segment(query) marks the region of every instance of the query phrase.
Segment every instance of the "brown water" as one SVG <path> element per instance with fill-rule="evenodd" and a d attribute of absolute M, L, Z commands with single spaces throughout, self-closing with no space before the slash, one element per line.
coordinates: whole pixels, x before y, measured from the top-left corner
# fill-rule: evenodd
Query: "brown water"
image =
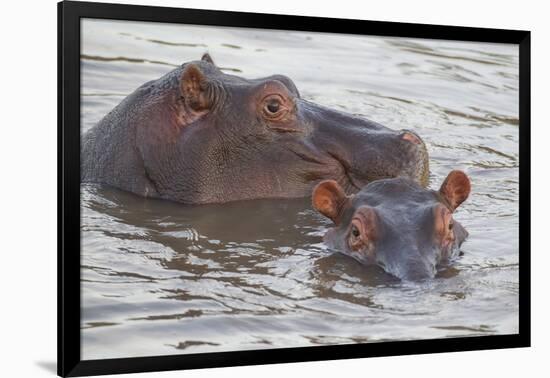
<path fill-rule="evenodd" d="M 278 73 L 292 77 L 305 99 L 372 119 L 394 129 L 408 128 L 417 131 L 427 143 L 431 159 L 431 186 L 437 188 L 450 169 L 464 169 L 471 178 L 474 192 L 455 217 L 471 232 L 462 249 L 464 254 L 455 265 L 434 279 L 423 283 L 402 283 L 374 267 L 363 267 L 353 260 L 325 249 L 321 237 L 330 224 L 310 208 L 309 200 L 265 200 L 192 207 L 161 201 L 144 199 L 111 188 L 82 185 L 82 359 L 89 359 L 207 352 L 395 340 L 518 333 L 518 47 L 506 45 L 321 34 L 88 20 L 82 23 L 82 132 L 86 131 L 140 84 L 161 76 L 182 62 L 199 59 L 206 50 L 227 71 L 251 78 Z"/>

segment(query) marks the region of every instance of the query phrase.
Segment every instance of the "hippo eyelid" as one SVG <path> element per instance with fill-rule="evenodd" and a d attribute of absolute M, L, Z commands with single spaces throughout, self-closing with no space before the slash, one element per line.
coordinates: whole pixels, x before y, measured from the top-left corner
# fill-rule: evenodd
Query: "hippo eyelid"
<path fill-rule="evenodd" d="M 299 92 L 296 86 L 292 80 L 288 77 L 283 75 L 273 75 L 266 79 L 271 82 L 276 82 L 282 84 L 288 92 L 294 96 L 299 98 L 301 97 Z"/>
<path fill-rule="evenodd" d="M 263 82 L 261 86 L 261 91 L 266 91 L 270 88 L 272 88 L 272 94 L 278 94 L 287 98 L 291 98 L 297 95 L 282 81 L 275 78 L 271 78 L 268 80 Z"/>

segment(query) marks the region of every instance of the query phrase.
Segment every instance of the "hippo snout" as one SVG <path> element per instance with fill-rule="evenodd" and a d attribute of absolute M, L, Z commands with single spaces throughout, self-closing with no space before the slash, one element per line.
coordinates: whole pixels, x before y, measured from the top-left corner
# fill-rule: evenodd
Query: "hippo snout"
<path fill-rule="evenodd" d="M 363 146 L 362 151 L 356 154 L 354 161 L 351 165 L 350 174 L 356 187 L 362 187 L 373 181 L 385 178 L 402 177 L 410 179 L 418 183 L 422 186 L 427 186 L 429 175 L 429 159 L 427 147 L 423 140 L 415 133 L 409 130 L 392 131 L 394 130 L 377 135 L 377 144 L 367 143 Z M 369 165 L 364 162 L 374 161 L 378 162 L 375 166 Z"/>

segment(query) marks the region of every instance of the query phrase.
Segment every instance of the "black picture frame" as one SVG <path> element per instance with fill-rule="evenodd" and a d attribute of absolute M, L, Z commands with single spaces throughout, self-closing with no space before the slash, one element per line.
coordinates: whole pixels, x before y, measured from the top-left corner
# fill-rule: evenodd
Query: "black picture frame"
<path fill-rule="evenodd" d="M 63 376 L 76 376 L 189 369 L 339 359 L 523 347 L 530 347 L 530 81 L 530 35 L 528 31 L 353 20 L 176 8 L 64 1 L 58 4 L 58 375 Z M 80 18 L 87 18 L 242 27 L 384 36 L 389 36 L 519 44 L 519 134 L 520 176 L 519 187 L 520 252 L 519 257 L 519 333 L 512 335 L 498 335 L 346 345 L 339 345 L 244 351 L 96 360 L 81 360 L 80 349 L 80 142 L 80 113 Z"/>

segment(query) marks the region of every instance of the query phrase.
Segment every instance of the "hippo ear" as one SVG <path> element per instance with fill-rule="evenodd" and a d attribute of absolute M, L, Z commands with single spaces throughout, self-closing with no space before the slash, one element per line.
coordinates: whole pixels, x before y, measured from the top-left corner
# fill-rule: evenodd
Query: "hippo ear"
<path fill-rule="evenodd" d="M 195 111 L 207 110 L 210 106 L 208 92 L 208 83 L 205 75 L 196 64 L 187 64 L 185 67 L 180 80 L 180 86 L 182 94 L 188 106 Z"/>
<path fill-rule="evenodd" d="M 452 212 L 463 202 L 468 198 L 471 188 L 470 180 L 467 175 L 463 172 L 459 170 L 454 170 L 449 173 L 447 177 L 441 186 L 439 192 L 447 201 L 450 204 Z"/>
<path fill-rule="evenodd" d="M 326 180 L 321 182 L 314 188 L 312 196 L 312 204 L 315 209 L 330 219 L 337 225 L 339 224 L 342 211 L 350 199 L 345 193 L 339 184 L 333 180 Z"/>
<path fill-rule="evenodd" d="M 206 53 L 202 55 L 201 60 L 209 63 L 213 65 L 215 65 L 215 64 L 212 58 L 209 53 Z"/>

